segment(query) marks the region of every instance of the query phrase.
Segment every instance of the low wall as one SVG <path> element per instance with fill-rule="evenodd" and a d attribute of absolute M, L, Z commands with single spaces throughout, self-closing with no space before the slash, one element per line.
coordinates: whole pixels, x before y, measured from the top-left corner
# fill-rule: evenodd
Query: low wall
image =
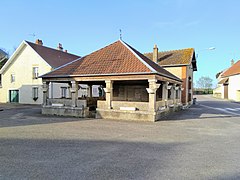
<path fill-rule="evenodd" d="M 68 99 L 63 98 L 59 99 L 48 99 L 47 101 L 48 105 L 57 104 L 63 104 L 65 106 L 72 106 L 72 99 Z M 81 106 L 87 107 L 87 101 L 85 100 L 77 100 L 77 107 L 83 107 Z"/>
<path fill-rule="evenodd" d="M 138 111 L 147 111 L 149 107 L 149 103 L 147 102 L 137 102 L 121 101 L 112 101 L 112 108 L 116 110 L 120 110 L 120 107 L 133 107 L 137 108 Z"/>
<path fill-rule="evenodd" d="M 72 107 L 61 107 L 47 106 L 43 106 L 42 109 L 42 114 L 49 115 L 67 116 L 78 117 L 84 118 L 89 116 L 89 112 L 88 108 Z"/>
<path fill-rule="evenodd" d="M 118 120 L 122 120 L 139 121 L 149 121 L 153 122 L 155 121 L 155 117 L 154 112 L 142 111 L 132 111 L 116 110 L 110 109 L 112 110 L 101 109 L 97 109 L 97 111 L 96 118 L 109 119 Z"/>

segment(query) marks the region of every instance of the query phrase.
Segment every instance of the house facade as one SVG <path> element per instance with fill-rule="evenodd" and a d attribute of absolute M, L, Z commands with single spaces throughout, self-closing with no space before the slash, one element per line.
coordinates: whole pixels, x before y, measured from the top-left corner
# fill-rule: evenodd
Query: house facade
<path fill-rule="evenodd" d="M 42 91 L 42 80 L 39 76 L 46 73 L 51 71 L 56 68 L 72 61 L 80 57 L 63 51 L 61 45 L 56 49 L 49 48 L 44 46 L 41 40 L 37 40 L 35 44 L 27 41 L 23 41 L 10 58 L 0 70 L 0 102 L 3 103 L 11 102 L 27 104 L 42 104 L 43 100 Z M 50 86 L 50 97 L 57 96 L 67 95 L 69 94 L 67 90 L 68 86 L 59 83 L 53 84 L 53 82 Z M 62 87 L 62 90 L 59 88 Z"/>
<path fill-rule="evenodd" d="M 159 52 L 158 49 L 157 45 L 155 45 L 152 53 L 145 53 L 144 55 L 155 62 L 156 63 L 179 78 L 183 81 L 182 88 L 182 102 L 184 106 L 187 106 L 192 104 L 193 92 L 193 85 L 194 71 L 197 71 L 197 66 L 195 54 L 195 50 L 192 48 L 183 49 Z"/>
<path fill-rule="evenodd" d="M 235 63 L 232 63 L 231 67 L 217 74 L 219 75 L 217 77 L 218 81 L 218 85 L 216 89 L 214 89 L 213 94 L 213 96 L 219 98 L 232 100 L 236 101 L 240 101 L 240 64 L 240 60 Z"/>
<path fill-rule="evenodd" d="M 43 102 L 42 113 L 59 115 L 83 117 L 90 117 L 95 112 L 94 117 L 106 119 L 123 119 L 139 121 L 155 121 L 160 119 L 168 113 L 182 108 L 181 97 L 182 81 L 177 77 L 149 59 L 145 56 L 129 45 L 121 40 L 120 40 L 90 54 L 42 76 L 43 82 Z M 49 98 L 49 85 L 52 83 L 63 83 L 70 84 L 70 98 L 64 100 L 60 99 L 55 99 Z M 82 97 L 78 95 L 79 84 L 84 84 L 92 89 L 95 84 L 99 87 L 99 97 Z"/>

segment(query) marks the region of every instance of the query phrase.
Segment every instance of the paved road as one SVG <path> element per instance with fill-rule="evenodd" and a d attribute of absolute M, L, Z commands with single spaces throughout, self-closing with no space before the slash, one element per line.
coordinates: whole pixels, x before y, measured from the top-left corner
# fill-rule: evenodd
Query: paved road
<path fill-rule="evenodd" d="M 211 108 L 211 109 L 219 111 L 219 112 L 228 114 L 240 116 L 240 103 L 238 102 L 229 101 L 225 100 L 214 99 L 210 96 L 207 95 L 203 96 L 196 96 L 196 97 L 198 100 L 198 104 L 206 108 Z"/>
<path fill-rule="evenodd" d="M 40 110 L 38 106 L 20 106 L 14 107 L 10 106 L 0 105 L 3 111 L 0 111 L 0 179 L 141 179 L 236 179 L 240 179 L 240 116 L 228 112 L 239 112 L 228 109 L 224 111 L 215 108 L 240 108 L 239 104 L 214 99 L 207 96 L 198 97 L 198 104 L 190 108 L 172 115 L 168 119 L 154 123 L 128 122 L 88 119 L 80 120 L 76 118 L 67 118 L 41 115 Z"/>

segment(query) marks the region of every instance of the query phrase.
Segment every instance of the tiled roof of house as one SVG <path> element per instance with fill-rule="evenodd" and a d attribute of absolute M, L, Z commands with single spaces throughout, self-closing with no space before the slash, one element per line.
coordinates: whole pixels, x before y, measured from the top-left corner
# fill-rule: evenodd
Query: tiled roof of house
<path fill-rule="evenodd" d="M 120 40 L 115 42 L 80 59 L 59 68 L 43 76 L 43 77 L 61 77 L 78 76 L 109 75 L 132 74 L 155 73 L 178 81 L 182 81 L 180 79 L 158 65 L 133 48 L 131 46 Z"/>
<path fill-rule="evenodd" d="M 240 74 L 240 60 L 238 61 L 229 68 L 224 72 L 223 73 L 221 76 L 224 77 L 232 76 L 235 75 Z"/>
<path fill-rule="evenodd" d="M 158 52 L 158 64 L 162 66 L 182 65 L 187 65 L 192 63 L 194 52 L 194 48 L 188 48 L 186 49 L 174 50 L 168 51 Z M 153 58 L 153 53 L 144 53 L 144 55 L 148 57 L 148 58 L 152 60 Z"/>
<path fill-rule="evenodd" d="M 29 45 L 45 60 L 48 64 L 54 68 L 56 68 L 63 65 L 68 63 L 81 57 L 76 55 L 75 55 L 65 52 L 55 49 L 47 47 L 33 43 L 26 41 L 28 45 Z"/>

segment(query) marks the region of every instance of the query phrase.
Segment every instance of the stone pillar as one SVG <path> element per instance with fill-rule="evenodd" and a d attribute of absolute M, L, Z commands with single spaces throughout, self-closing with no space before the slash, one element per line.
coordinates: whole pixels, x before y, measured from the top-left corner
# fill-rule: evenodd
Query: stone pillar
<path fill-rule="evenodd" d="M 179 96 L 180 102 L 182 105 L 182 85 L 180 85 L 179 88 Z"/>
<path fill-rule="evenodd" d="M 67 98 L 71 98 L 70 99 L 72 98 L 71 89 L 72 85 L 71 87 L 71 83 L 68 83 L 68 94 Z"/>
<path fill-rule="evenodd" d="M 74 81 L 71 81 L 71 87 L 70 92 L 71 90 L 72 103 L 72 107 L 77 107 L 78 92 L 78 82 Z"/>
<path fill-rule="evenodd" d="M 176 84 L 173 84 L 172 89 L 172 94 L 173 104 L 176 104 Z"/>
<path fill-rule="evenodd" d="M 148 79 L 149 84 L 149 88 L 146 88 L 148 93 L 149 93 L 149 111 L 154 112 L 156 112 L 156 92 L 157 90 L 160 86 L 160 84 L 155 83 L 158 81 L 154 79 L 150 79 L 149 81 Z"/>
<path fill-rule="evenodd" d="M 113 81 L 111 80 L 105 80 L 106 86 L 106 88 L 104 88 L 106 99 L 107 110 L 108 109 L 112 109 L 112 105 L 113 93 Z"/>
<path fill-rule="evenodd" d="M 43 82 L 43 106 L 44 106 L 48 105 L 47 100 L 48 102 L 49 94 L 49 82 Z"/>
<path fill-rule="evenodd" d="M 89 92 L 88 94 L 90 95 L 88 96 L 92 98 L 92 85 L 90 85 L 88 86 L 89 90 L 88 88 Z"/>
<path fill-rule="evenodd" d="M 164 96 L 165 106 L 167 109 L 168 105 L 168 92 L 169 82 L 165 82 L 164 85 Z"/>

